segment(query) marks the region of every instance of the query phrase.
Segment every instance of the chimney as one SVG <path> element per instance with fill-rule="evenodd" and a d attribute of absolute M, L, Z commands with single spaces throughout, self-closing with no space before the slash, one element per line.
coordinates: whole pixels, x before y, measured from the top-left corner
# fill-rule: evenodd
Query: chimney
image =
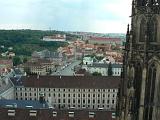
<path fill-rule="evenodd" d="M 74 117 L 74 112 L 68 112 L 69 117 Z"/>
<path fill-rule="evenodd" d="M 53 111 L 53 117 L 57 117 L 57 112 L 55 111 Z"/>
<path fill-rule="evenodd" d="M 8 116 L 15 116 L 15 110 L 8 110 Z"/>
<path fill-rule="evenodd" d="M 94 118 L 95 117 L 95 113 L 93 112 L 89 112 L 89 118 Z"/>
<path fill-rule="evenodd" d="M 37 115 L 37 111 L 35 110 L 30 110 L 29 113 L 30 111 L 29 116 L 36 116 Z"/>

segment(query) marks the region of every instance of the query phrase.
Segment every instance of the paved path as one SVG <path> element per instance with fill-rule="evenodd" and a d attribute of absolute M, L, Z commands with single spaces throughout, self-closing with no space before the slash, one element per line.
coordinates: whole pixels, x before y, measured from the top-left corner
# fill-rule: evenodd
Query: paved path
<path fill-rule="evenodd" d="M 79 60 L 77 61 L 72 62 L 70 65 L 69 65 L 65 67 L 62 66 L 61 68 L 59 67 L 56 72 L 52 73 L 52 75 L 56 75 L 69 76 L 73 76 L 74 71 L 73 70 L 74 66 L 79 65 L 81 61 Z"/>

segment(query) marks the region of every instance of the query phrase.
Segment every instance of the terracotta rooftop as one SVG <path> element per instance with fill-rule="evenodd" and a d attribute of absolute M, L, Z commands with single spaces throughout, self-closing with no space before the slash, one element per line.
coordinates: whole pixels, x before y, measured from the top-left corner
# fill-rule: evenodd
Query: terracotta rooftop
<path fill-rule="evenodd" d="M 17 79 L 12 79 L 12 82 L 17 86 L 33 87 L 40 88 L 83 88 L 100 89 L 115 89 L 119 87 L 121 77 L 116 77 L 96 76 L 83 76 L 85 77 L 79 76 L 39 76 L 33 75 L 35 76 L 22 77 L 21 79 L 15 80 Z"/>
<path fill-rule="evenodd" d="M 117 42 L 121 42 L 121 39 L 119 38 L 113 38 L 101 37 L 90 37 L 90 40 L 94 40 L 103 41 L 108 41 Z"/>
<path fill-rule="evenodd" d="M 98 111 L 92 110 L 62 110 L 44 109 L 35 110 L 25 109 L 14 109 L 0 108 L 0 119 L 3 120 L 115 120 L 117 119 L 113 118 L 112 117 L 115 112 L 110 111 L 96 110 Z M 89 114 L 92 113 L 94 114 L 94 117 L 89 117 Z M 70 112 L 73 116 L 69 116 Z M 32 111 L 32 117 L 30 113 L 30 112 Z M 7 114 L 10 113 L 9 115 Z M 54 116 L 53 114 L 54 112 Z"/>
<path fill-rule="evenodd" d="M 0 60 L 0 64 L 8 64 L 12 65 L 13 64 L 12 60 Z"/>

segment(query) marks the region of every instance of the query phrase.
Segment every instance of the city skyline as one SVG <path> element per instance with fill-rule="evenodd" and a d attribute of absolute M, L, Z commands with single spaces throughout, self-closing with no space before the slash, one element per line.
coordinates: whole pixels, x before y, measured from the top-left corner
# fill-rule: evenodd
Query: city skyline
<path fill-rule="evenodd" d="M 10 0 L 6 1 L 0 1 L 1 18 L 0 29 L 33 29 L 48 30 L 48 29 L 64 31 L 84 31 L 88 32 L 109 33 L 125 33 L 127 27 L 126 27 L 130 20 L 129 15 L 130 17 L 131 9 L 131 0 L 114 0 L 110 1 L 102 0 L 101 1 L 95 0 L 61 0 L 57 1 L 47 0 L 33 0 L 35 1 L 29 0 Z"/>

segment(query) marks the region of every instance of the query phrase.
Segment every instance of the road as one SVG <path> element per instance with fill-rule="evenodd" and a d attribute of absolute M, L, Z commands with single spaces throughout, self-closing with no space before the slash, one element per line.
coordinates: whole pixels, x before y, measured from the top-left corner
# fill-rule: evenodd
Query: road
<path fill-rule="evenodd" d="M 56 75 L 60 76 L 58 75 L 67 76 L 73 76 L 74 71 L 73 70 L 74 66 L 78 65 L 82 62 L 79 60 L 72 62 L 71 64 L 67 66 L 62 69 L 63 66 L 59 67 L 58 67 L 57 71 L 51 74 L 51 75 L 55 76 L 54 75 L 58 76 Z"/>

